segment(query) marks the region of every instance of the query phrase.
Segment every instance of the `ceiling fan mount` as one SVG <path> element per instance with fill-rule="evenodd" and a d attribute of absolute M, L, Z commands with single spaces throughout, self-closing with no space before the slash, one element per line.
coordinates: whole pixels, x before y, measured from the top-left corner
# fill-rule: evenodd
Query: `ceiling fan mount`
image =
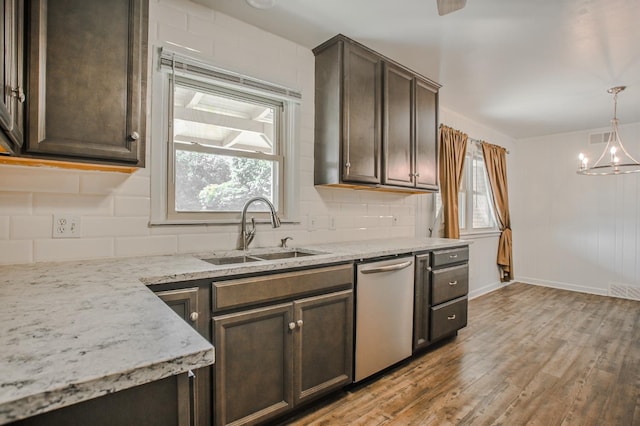
<path fill-rule="evenodd" d="M 455 11 L 463 8 L 466 4 L 466 0 L 437 0 L 438 15 L 442 16 Z"/>

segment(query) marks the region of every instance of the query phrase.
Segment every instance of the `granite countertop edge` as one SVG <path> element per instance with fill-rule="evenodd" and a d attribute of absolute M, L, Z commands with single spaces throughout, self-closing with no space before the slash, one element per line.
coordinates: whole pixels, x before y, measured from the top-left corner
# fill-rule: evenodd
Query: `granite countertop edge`
<path fill-rule="evenodd" d="M 466 245 L 468 241 L 433 238 L 415 239 L 392 239 L 310 245 L 298 248 L 320 253 L 315 256 L 220 266 L 210 264 L 200 259 L 243 253 L 238 250 L 129 258 L 0 266 L 0 299 L 4 302 L 0 314 L 0 344 L 3 348 L 0 358 L 0 425 L 93 398 L 213 364 L 215 360 L 215 351 L 212 345 L 181 319 L 150 290 L 154 285 L 208 278 L 221 278 L 356 261 Z M 266 253 L 279 249 L 254 249 L 249 253 Z"/>

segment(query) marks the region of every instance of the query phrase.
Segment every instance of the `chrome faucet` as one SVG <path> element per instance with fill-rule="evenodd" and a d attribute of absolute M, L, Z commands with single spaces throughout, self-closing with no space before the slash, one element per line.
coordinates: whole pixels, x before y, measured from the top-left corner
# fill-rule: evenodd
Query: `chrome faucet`
<path fill-rule="evenodd" d="M 243 207 L 241 218 L 241 245 L 240 249 L 246 250 L 253 239 L 256 231 L 255 222 L 255 218 L 251 217 L 252 228 L 247 231 L 246 224 L 246 215 L 249 205 L 257 201 L 262 201 L 270 208 L 271 224 L 273 228 L 277 228 L 281 226 L 281 222 L 272 203 L 266 198 L 261 196 L 257 196 L 248 200 Z"/>

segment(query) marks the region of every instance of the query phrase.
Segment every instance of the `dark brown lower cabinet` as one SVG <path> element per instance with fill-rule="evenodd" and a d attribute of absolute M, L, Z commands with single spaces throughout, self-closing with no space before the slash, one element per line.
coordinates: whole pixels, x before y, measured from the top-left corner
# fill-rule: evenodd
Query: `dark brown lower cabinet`
<path fill-rule="evenodd" d="M 208 340 L 210 335 L 210 307 L 209 302 L 210 280 L 198 280 L 188 282 L 169 284 L 152 287 L 156 294 L 182 318 Z M 191 408 L 194 426 L 211 426 L 211 366 L 199 370 L 193 379 L 192 386 L 193 399 Z"/>
<path fill-rule="evenodd" d="M 468 263 L 468 246 L 449 248 L 416 255 L 414 306 L 414 326 L 413 349 L 414 353 L 439 340 L 456 334 L 458 330 L 467 325 Z"/>
<path fill-rule="evenodd" d="M 188 375 L 185 373 L 103 396 L 35 416 L 13 423 L 13 426 L 112 426 L 119 425 L 154 426 L 189 426 L 192 422 L 189 408 L 190 400 L 190 385 Z"/>
<path fill-rule="evenodd" d="M 214 345 L 216 349 L 214 415 L 216 425 L 239 424 L 255 424 L 285 413 L 298 405 L 351 382 L 352 371 L 353 291 L 349 289 L 219 316 L 213 318 Z"/>

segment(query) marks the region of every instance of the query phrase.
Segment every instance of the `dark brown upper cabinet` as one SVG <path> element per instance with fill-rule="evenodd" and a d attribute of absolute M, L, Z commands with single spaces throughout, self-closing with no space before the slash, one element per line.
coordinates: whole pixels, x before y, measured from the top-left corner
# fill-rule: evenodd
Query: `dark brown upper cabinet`
<path fill-rule="evenodd" d="M 145 126 L 148 8 L 148 0 L 71 0 L 61 1 L 31 0 L 28 14 L 29 30 L 28 82 L 29 88 L 27 95 L 28 123 L 26 145 L 26 153 L 31 156 L 62 159 L 73 161 L 126 165 L 143 167 L 145 158 Z"/>
<path fill-rule="evenodd" d="M 381 183 L 381 104 L 382 60 L 378 55 L 356 44 L 339 41 L 329 45 L 316 55 L 316 86 L 315 109 L 316 113 L 315 136 L 315 178 L 316 184 L 345 182 L 357 184 L 362 183 L 377 184 Z"/>
<path fill-rule="evenodd" d="M 413 136 L 413 124 L 414 124 L 412 107 L 413 99 L 413 75 L 404 69 L 390 64 L 385 64 L 384 83 L 384 101 L 383 105 L 384 117 L 383 149 L 384 155 L 384 184 L 410 187 L 414 187 Z"/>
<path fill-rule="evenodd" d="M 338 35 L 312 50 L 316 56 L 315 69 L 315 184 L 373 189 L 421 192 L 438 190 L 437 169 L 437 130 L 438 92 L 440 85 L 342 35 Z"/>
<path fill-rule="evenodd" d="M 432 191 L 438 191 L 438 97 L 438 87 L 431 82 L 415 77 L 413 83 L 414 100 L 413 104 L 414 130 L 414 143 L 413 147 L 414 159 L 414 177 L 415 187 Z"/>
<path fill-rule="evenodd" d="M 0 111 L 0 152 L 7 153 L 16 153 L 20 151 L 24 138 L 24 105 L 25 101 L 24 82 L 24 50 L 23 46 L 24 40 L 24 2 L 20 0 L 4 0 L 2 3 L 1 16 L 0 20 L 2 27 L 0 31 L 3 38 L 1 45 L 3 62 L 2 67 L 2 81 Z"/>

